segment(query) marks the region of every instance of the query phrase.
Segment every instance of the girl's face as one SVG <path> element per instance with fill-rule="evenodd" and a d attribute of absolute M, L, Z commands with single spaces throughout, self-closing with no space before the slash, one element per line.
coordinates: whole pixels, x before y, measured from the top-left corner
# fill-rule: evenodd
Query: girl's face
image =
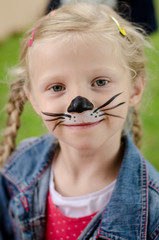
<path fill-rule="evenodd" d="M 122 61 L 117 60 L 115 56 L 114 46 L 108 41 L 101 41 L 86 39 L 82 40 L 77 38 L 70 38 L 70 41 L 60 41 L 60 39 L 56 39 L 41 43 L 32 47 L 30 51 L 30 64 L 31 92 L 26 93 L 36 111 L 42 118 L 48 130 L 54 134 L 58 138 L 60 143 L 78 149 L 96 149 L 103 146 L 108 143 L 113 144 L 119 143 L 123 127 L 128 111 L 128 107 L 133 105 L 138 101 L 136 95 L 136 88 L 131 86 L 130 74 L 122 65 Z"/>

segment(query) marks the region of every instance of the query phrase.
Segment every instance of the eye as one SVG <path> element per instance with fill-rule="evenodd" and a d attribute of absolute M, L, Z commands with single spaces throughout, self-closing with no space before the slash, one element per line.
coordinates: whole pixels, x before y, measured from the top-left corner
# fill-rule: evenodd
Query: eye
<path fill-rule="evenodd" d="M 55 92 L 58 92 L 66 90 L 65 89 L 65 87 L 61 85 L 53 85 L 55 86 L 51 86 L 50 89 L 51 90 Z"/>
<path fill-rule="evenodd" d="M 93 84 L 93 86 L 97 86 L 100 87 L 104 86 L 109 83 L 109 81 L 105 79 L 98 79 L 100 80 L 96 80 Z"/>

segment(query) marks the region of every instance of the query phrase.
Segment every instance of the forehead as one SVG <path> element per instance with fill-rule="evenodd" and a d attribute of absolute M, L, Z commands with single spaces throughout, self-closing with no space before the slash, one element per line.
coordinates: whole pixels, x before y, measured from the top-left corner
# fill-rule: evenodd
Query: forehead
<path fill-rule="evenodd" d="M 117 65 L 121 65 L 122 58 L 120 53 L 117 48 L 110 40 L 99 37 L 93 37 L 89 34 L 85 34 L 84 36 L 80 34 L 74 34 L 70 34 L 52 39 L 42 40 L 34 44 L 29 53 L 29 68 L 31 75 L 36 71 L 43 71 L 47 61 L 47 67 L 54 68 L 60 68 L 60 65 L 63 69 L 70 64 L 74 65 L 75 61 L 81 67 L 86 67 L 85 64 L 87 64 L 87 67 L 91 66 L 104 64 L 108 66 L 112 65 L 113 66 Z"/>

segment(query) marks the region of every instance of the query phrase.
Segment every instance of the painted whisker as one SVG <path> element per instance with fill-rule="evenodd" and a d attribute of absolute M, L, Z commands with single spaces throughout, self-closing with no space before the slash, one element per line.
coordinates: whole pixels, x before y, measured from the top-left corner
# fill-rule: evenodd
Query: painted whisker
<path fill-rule="evenodd" d="M 98 110 L 108 105 L 116 98 L 120 95 L 123 94 L 121 93 L 123 92 L 119 93 L 115 95 L 111 98 L 104 104 L 99 107 L 92 112 L 94 113 L 98 111 Z"/>
<path fill-rule="evenodd" d="M 102 113 L 104 114 L 99 115 L 99 117 L 107 115 L 106 116 L 116 117 L 119 118 L 124 119 L 124 118 L 118 115 L 110 114 L 106 113 Z"/>
<path fill-rule="evenodd" d="M 58 125 L 64 122 L 65 121 L 61 121 L 57 123 L 54 127 L 52 131 L 54 131 Z"/>
<path fill-rule="evenodd" d="M 60 113 L 51 113 L 47 112 L 43 112 L 41 113 L 47 116 L 56 117 L 66 117 L 71 118 L 71 115 L 70 114 Z"/>
<path fill-rule="evenodd" d="M 57 117 L 59 118 L 51 119 L 46 119 L 44 120 L 48 122 L 55 121 L 61 119 L 65 119 L 65 117 Z"/>
<path fill-rule="evenodd" d="M 124 102 L 122 102 L 112 107 L 106 109 L 102 109 L 102 111 L 106 111 L 114 109 L 126 103 Z"/>

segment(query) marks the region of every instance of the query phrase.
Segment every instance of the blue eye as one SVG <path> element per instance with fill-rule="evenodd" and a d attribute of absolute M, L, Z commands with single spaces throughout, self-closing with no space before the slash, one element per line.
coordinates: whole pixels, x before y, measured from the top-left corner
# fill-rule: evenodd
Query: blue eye
<path fill-rule="evenodd" d="M 102 79 L 98 79 L 100 80 L 96 80 L 93 85 L 96 86 L 97 86 L 101 87 L 106 85 L 107 83 L 108 85 L 108 80 Z"/>
<path fill-rule="evenodd" d="M 58 92 L 65 90 L 65 87 L 61 85 L 55 85 L 50 88 L 51 89 L 53 90 L 51 91 Z"/>

